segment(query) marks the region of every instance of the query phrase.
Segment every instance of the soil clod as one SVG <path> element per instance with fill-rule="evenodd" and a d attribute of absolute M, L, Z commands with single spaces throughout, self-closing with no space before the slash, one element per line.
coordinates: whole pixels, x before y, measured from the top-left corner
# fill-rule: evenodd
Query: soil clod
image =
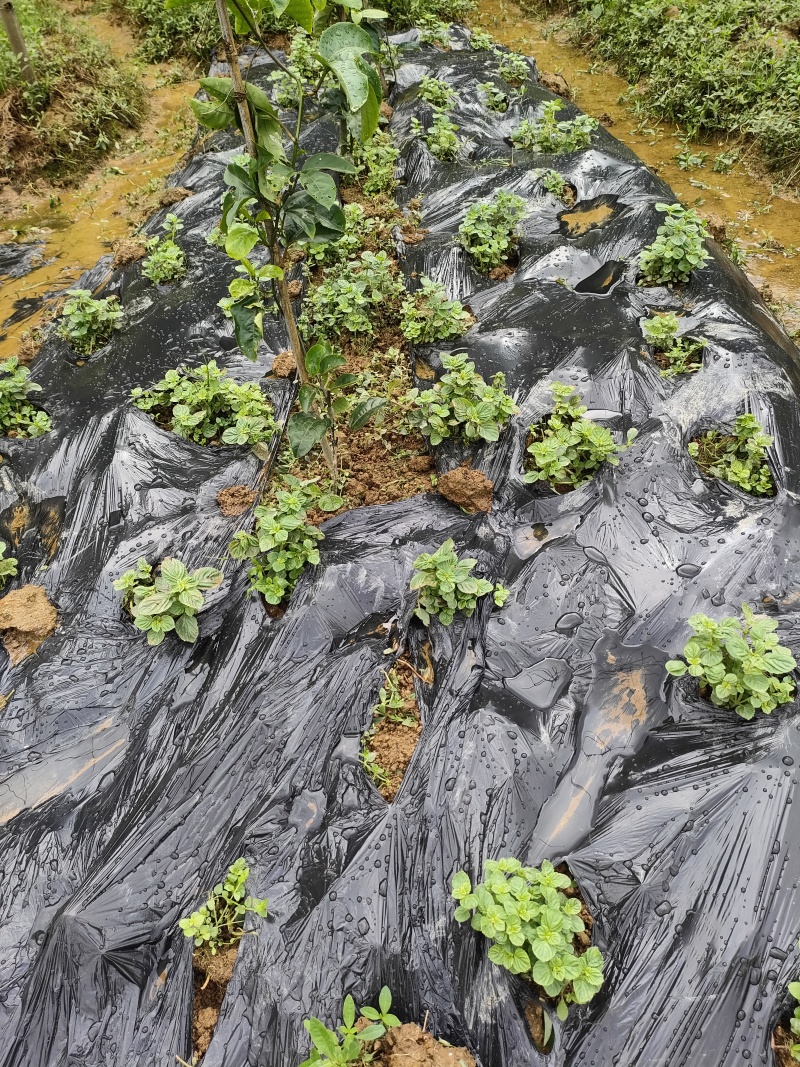
<path fill-rule="evenodd" d="M 470 514 L 491 511 L 493 482 L 480 471 L 471 469 L 468 465 L 463 465 L 439 477 L 436 487 L 442 496 Z"/>
<path fill-rule="evenodd" d="M 229 981 L 232 975 L 238 948 L 238 943 L 213 955 L 204 952 L 196 951 L 193 958 L 194 998 L 192 1029 L 192 1041 L 194 1062 L 198 1061 L 204 1054 L 210 1045 Z"/>
<path fill-rule="evenodd" d="M 16 665 L 35 652 L 47 637 L 54 632 L 57 622 L 57 610 L 49 601 L 43 587 L 35 585 L 26 585 L 21 588 L 10 592 L 0 599 L 0 627 L 3 643 L 11 659 L 12 664 Z"/>
<path fill-rule="evenodd" d="M 136 237 L 130 238 L 121 238 L 114 242 L 113 246 L 114 256 L 112 265 L 115 269 L 123 267 L 139 260 L 144 257 L 146 250 L 146 246 L 144 238 Z"/>
<path fill-rule="evenodd" d="M 293 377 L 297 369 L 297 364 L 294 354 L 288 350 L 284 350 L 276 355 L 273 361 L 271 372 L 275 377 L 284 379 Z"/>
<path fill-rule="evenodd" d="M 216 500 L 222 514 L 227 517 L 235 517 L 241 515 L 249 509 L 257 498 L 257 493 L 245 485 L 233 485 L 222 490 L 216 495 Z"/>
<path fill-rule="evenodd" d="M 567 81 L 562 75 L 555 73 L 542 71 L 539 76 L 540 84 L 549 91 L 565 99 L 571 100 L 573 95 L 570 87 Z"/>
<path fill-rule="evenodd" d="M 375 1067 L 476 1067 L 476 1060 L 466 1048 L 443 1045 L 428 1032 L 421 1029 L 417 1024 L 407 1023 L 397 1027 L 392 1027 L 387 1033 L 375 1046 L 377 1055 L 374 1061 Z"/>

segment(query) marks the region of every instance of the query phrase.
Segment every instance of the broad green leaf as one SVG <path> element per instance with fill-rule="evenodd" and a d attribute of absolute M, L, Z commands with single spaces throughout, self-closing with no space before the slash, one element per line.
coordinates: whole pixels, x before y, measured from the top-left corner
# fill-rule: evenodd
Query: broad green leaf
<path fill-rule="evenodd" d="M 199 83 L 202 89 L 206 91 L 211 98 L 221 101 L 233 102 L 234 98 L 233 80 L 229 77 L 206 77 L 200 79 Z"/>
<path fill-rule="evenodd" d="M 179 638 L 185 642 L 192 643 L 197 640 L 199 630 L 197 621 L 194 616 L 185 614 L 175 618 L 175 629 Z"/>
<path fill-rule="evenodd" d="M 203 101 L 192 99 L 190 105 L 199 123 L 207 128 L 215 130 L 226 129 L 235 119 L 234 110 L 225 104 L 213 101 Z"/>
<path fill-rule="evenodd" d="M 304 159 L 302 170 L 307 171 L 332 170 L 339 173 L 350 174 L 357 174 L 357 169 L 351 161 L 341 156 L 330 153 L 323 152 L 309 155 Z"/>
<path fill-rule="evenodd" d="M 386 398 L 369 397 L 355 405 L 351 413 L 349 420 L 349 428 L 354 431 L 360 430 L 381 410 L 386 406 L 387 402 Z"/>
<path fill-rule="evenodd" d="M 237 222 L 229 227 L 225 240 L 225 250 L 228 256 L 243 262 L 260 239 L 259 234 L 255 227 L 243 222 Z"/>
<path fill-rule="evenodd" d="M 289 0 L 285 7 L 285 14 L 290 17 L 308 33 L 311 34 L 313 30 L 313 26 L 314 10 L 310 0 Z"/>
<path fill-rule="evenodd" d="M 313 1018 L 304 1020 L 304 1025 L 308 1031 L 316 1048 L 325 1056 L 329 1059 L 335 1060 L 339 1052 L 339 1043 L 334 1033 L 330 1031 L 317 1019 Z"/>
<path fill-rule="evenodd" d="M 257 353 L 258 343 L 262 336 L 262 330 L 261 326 L 262 312 L 260 308 L 254 308 L 243 302 L 234 302 L 229 309 L 233 321 L 236 340 L 241 350 L 246 357 L 253 361 L 257 360 Z"/>
<path fill-rule="evenodd" d="M 324 437 L 328 427 L 327 420 L 321 417 L 302 412 L 294 415 L 289 419 L 287 426 L 287 435 L 292 452 L 296 458 L 302 458 Z"/>
<path fill-rule="evenodd" d="M 346 55 L 359 55 L 372 52 L 372 41 L 369 34 L 364 30 L 348 22 L 336 22 L 321 33 L 318 49 L 318 56 L 328 64 Z"/>
<path fill-rule="evenodd" d="M 327 208 L 331 207 L 337 200 L 337 191 L 335 182 L 329 174 L 318 171 L 301 172 L 299 178 L 300 183 L 315 201 Z"/>
<path fill-rule="evenodd" d="M 326 341 L 319 341 L 308 349 L 305 355 L 305 364 L 307 372 L 310 376 L 316 376 L 320 374 L 324 358 L 331 354 L 331 350 Z"/>

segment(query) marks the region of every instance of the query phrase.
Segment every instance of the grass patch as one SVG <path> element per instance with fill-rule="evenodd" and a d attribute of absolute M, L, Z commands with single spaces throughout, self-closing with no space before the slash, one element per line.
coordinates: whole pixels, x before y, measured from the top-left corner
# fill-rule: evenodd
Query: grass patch
<path fill-rule="evenodd" d="M 767 166 L 791 183 L 800 176 L 800 10 L 796 0 L 699 0 L 678 4 L 668 0 L 579 0 L 571 26 L 576 36 L 616 67 L 638 89 L 633 100 L 634 110 L 655 115 L 684 126 L 691 136 L 719 134 L 745 138 L 758 150 Z"/>
<path fill-rule="evenodd" d="M 194 61 L 206 61 L 221 37 L 214 4 L 197 3 L 167 10 L 163 0 L 111 0 L 111 10 L 130 23 L 142 41 L 137 53 L 146 62 L 161 62 L 175 58 L 184 58 Z"/>
<path fill-rule="evenodd" d="M 50 0 L 19 0 L 14 4 L 38 82 L 28 86 L 20 76 L 19 66 L 3 33 L 0 39 L 0 172 L 10 175 L 17 184 L 42 176 L 64 182 L 82 176 L 120 137 L 125 130 L 139 126 L 145 111 L 145 90 L 135 72 L 119 66 L 106 46 L 74 22 Z"/>

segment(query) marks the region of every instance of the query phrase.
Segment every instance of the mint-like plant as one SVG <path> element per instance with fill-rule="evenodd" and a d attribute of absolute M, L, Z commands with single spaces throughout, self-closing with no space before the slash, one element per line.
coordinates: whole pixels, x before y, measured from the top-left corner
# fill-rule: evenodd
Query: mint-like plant
<path fill-rule="evenodd" d="M 678 338 L 679 322 L 678 317 L 671 312 L 654 315 L 643 323 L 643 331 L 646 341 L 652 346 L 655 357 L 661 368 L 661 375 L 668 378 L 681 374 L 695 372 L 702 367 L 702 354 L 706 344 L 705 340 L 688 337 Z"/>
<path fill-rule="evenodd" d="M 576 488 L 592 477 L 605 461 L 618 466 L 618 454 L 627 448 L 638 433 L 634 428 L 628 431 L 626 444 L 617 444 L 608 429 L 584 417 L 587 410 L 575 388 L 558 382 L 553 382 L 550 387 L 554 398 L 554 409 L 552 413 L 529 427 L 529 442 L 527 448 L 526 471 L 522 477 L 525 482 L 547 481 L 558 491 Z"/>
<path fill-rule="evenodd" d="M 306 521 L 308 510 L 315 505 L 330 504 L 316 485 L 288 476 L 284 479 L 285 489 L 277 490 L 271 503 L 254 509 L 255 531 L 251 534 L 243 530 L 236 533 L 229 546 L 229 552 L 233 559 L 247 559 L 251 561 L 249 574 L 251 590 L 261 593 L 269 604 L 277 605 L 290 596 L 306 565 L 320 563 L 318 542 L 325 537 L 320 530 Z"/>
<path fill-rule="evenodd" d="M 354 145 L 353 157 L 357 167 L 363 193 L 368 197 L 375 197 L 381 194 L 392 194 L 397 184 L 394 174 L 395 164 L 400 154 L 390 132 L 378 130 L 366 143 Z"/>
<path fill-rule="evenodd" d="M 498 73 L 510 86 L 518 86 L 524 83 L 530 77 L 530 65 L 523 55 L 513 52 L 505 52 L 495 49 L 494 54 L 498 61 Z"/>
<path fill-rule="evenodd" d="M 496 44 L 494 39 L 490 33 L 480 28 L 475 28 L 470 30 L 469 43 L 471 49 L 475 51 L 488 50 L 493 50 Z"/>
<path fill-rule="evenodd" d="M 268 900 L 246 895 L 246 883 L 249 876 L 249 869 L 244 859 L 239 857 L 230 867 L 222 883 L 215 885 L 209 894 L 205 904 L 189 916 L 179 920 L 179 926 L 187 938 L 192 938 L 195 946 L 208 952 L 213 956 L 221 949 L 235 944 L 244 934 L 244 920 L 248 912 L 262 918 L 266 917 Z"/>
<path fill-rule="evenodd" d="M 429 13 L 423 13 L 418 17 L 417 22 L 420 35 L 420 41 L 444 49 L 450 49 L 450 24 Z"/>
<path fill-rule="evenodd" d="M 16 576 L 18 571 L 18 561 L 15 557 L 4 558 L 8 546 L 4 542 L 0 541 L 0 588 L 4 587 L 9 578 Z"/>
<path fill-rule="evenodd" d="M 470 313 L 464 309 L 460 302 L 449 300 L 442 284 L 422 275 L 420 279 L 420 288 L 405 298 L 401 307 L 401 331 L 408 340 L 417 343 L 431 343 L 461 336 L 469 330 L 474 321 Z"/>
<path fill-rule="evenodd" d="M 434 107 L 446 110 L 452 108 L 456 101 L 456 94 L 454 90 L 446 81 L 437 78 L 423 77 L 419 87 L 419 96 Z"/>
<path fill-rule="evenodd" d="M 526 211 L 525 201 L 515 194 L 500 189 L 491 199 L 477 202 L 469 207 L 458 231 L 458 242 L 465 248 L 479 272 L 486 273 L 506 262 L 514 252 L 518 241 L 518 225 Z"/>
<path fill-rule="evenodd" d="M 689 443 L 688 450 L 702 472 L 726 481 L 755 496 L 774 496 L 774 484 L 767 460 L 767 449 L 773 444 L 773 438 L 764 432 L 761 426 L 752 414 L 746 413 L 736 418 L 732 433 L 722 433 L 717 430 L 709 430 Z"/>
<path fill-rule="evenodd" d="M 558 172 L 552 169 L 542 169 L 536 172 L 543 187 L 552 195 L 566 204 L 574 200 L 574 194 L 567 180 Z"/>
<path fill-rule="evenodd" d="M 114 330 L 120 328 L 123 315 L 116 296 L 94 300 L 89 290 L 71 289 L 66 292 L 68 298 L 63 308 L 61 319 L 56 328 L 56 334 L 71 343 L 76 352 L 82 355 L 90 355 L 109 340 Z"/>
<path fill-rule="evenodd" d="M 199 631 L 196 616 L 204 607 L 204 592 L 221 584 L 224 575 L 216 568 L 204 567 L 189 572 L 183 563 L 171 557 L 165 557 L 158 568 L 159 574 L 155 576 L 153 569 L 144 558 L 137 561 L 136 567 L 126 572 L 113 583 L 115 589 L 122 592 L 123 607 L 132 614 L 136 628 L 147 633 L 148 645 L 155 646 L 161 644 L 166 634 L 174 630 L 183 642 L 192 643 L 197 639 Z"/>
<path fill-rule="evenodd" d="M 457 135 L 459 127 L 452 122 L 444 110 L 435 109 L 435 115 L 433 123 L 426 132 L 418 119 L 412 117 L 411 124 L 411 132 L 416 137 L 422 137 L 431 153 L 442 162 L 453 162 L 458 158 L 461 142 Z"/>
<path fill-rule="evenodd" d="M 411 389 L 405 399 L 412 404 L 408 419 L 435 446 L 451 436 L 464 438 L 468 441 L 496 441 L 503 426 L 518 409 L 512 398 L 505 390 L 505 375 L 501 372 L 495 373 L 489 385 L 475 370 L 475 363 L 468 360 L 464 352 L 450 355 L 442 354 L 441 359 L 445 372 L 432 388 L 422 391 Z"/>
<path fill-rule="evenodd" d="M 455 551 L 453 539 L 449 538 L 432 554 L 422 553 L 417 556 L 413 565 L 415 573 L 411 580 L 410 589 L 419 593 L 414 613 L 426 626 L 430 625 L 431 617 L 436 617 L 443 626 L 451 624 L 457 612 L 471 618 L 479 598 L 489 593 L 495 593 L 495 604 L 501 607 L 508 595 L 508 591 L 503 587 L 472 575 L 477 560 L 469 558 L 460 559 Z"/>
<path fill-rule="evenodd" d="M 476 87 L 481 94 L 485 106 L 490 110 L 499 113 L 505 113 L 509 105 L 509 98 L 507 93 L 490 81 L 489 82 L 478 83 Z"/>
<path fill-rule="evenodd" d="M 687 674 L 698 679 L 701 693 L 708 696 L 715 706 L 733 709 L 744 719 L 751 720 L 759 710 L 767 715 L 778 706 L 790 702 L 794 697 L 796 688 L 790 673 L 798 664 L 787 647 L 780 645 L 776 633 L 778 622 L 763 615 L 755 615 L 747 604 L 742 604 L 742 620 L 729 617 L 716 621 L 703 614 L 690 616 L 688 623 L 694 634 L 684 648 L 681 658 L 666 662 L 666 671 L 676 678 Z"/>
<path fill-rule="evenodd" d="M 313 1017 L 303 1021 L 312 1041 L 312 1048 L 309 1057 L 298 1067 L 344 1067 L 349 1064 L 359 1067 L 372 1061 L 374 1057 L 370 1050 L 374 1042 L 382 1038 L 389 1028 L 401 1025 L 398 1017 L 391 1013 L 391 992 L 385 985 L 379 993 L 379 1009 L 368 1007 L 358 1010 L 351 995 L 346 996 L 343 1006 L 343 1024 L 335 1030 L 328 1029 L 321 1021 Z M 367 1026 L 356 1025 L 359 1015 L 369 1021 Z"/>
<path fill-rule="evenodd" d="M 383 314 L 397 305 L 399 298 L 405 291 L 405 287 L 391 260 L 385 252 L 375 253 L 364 251 L 359 258 L 327 270 L 323 281 L 309 292 L 302 315 L 298 321 L 302 334 L 307 337 L 337 338 L 345 331 L 355 335 L 360 334 L 373 335 L 375 312 L 379 308 Z"/>
<path fill-rule="evenodd" d="M 256 382 L 237 384 L 213 360 L 194 369 L 183 366 L 168 371 L 163 379 L 147 390 L 136 388 L 131 394 L 135 406 L 150 415 L 158 425 L 196 443 L 207 445 L 252 445 L 269 442 L 276 429 L 271 405 Z"/>
<path fill-rule="evenodd" d="M 668 205 L 660 203 L 655 205 L 658 211 L 666 213 L 666 219 L 658 229 L 655 241 L 641 252 L 639 259 L 639 266 L 643 279 L 650 284 L 686 283 L 694 270 L 702 268 L 710 257 L 704 243 L 707 233 L 706 223 L 694 211 L 679 204 Z"/>
<path fill-rule="evenodd" d="M 515 858 L 504 858 L 497 861 L 485 861 L 484 881 L 473 888 L 467 874 L 459 870 L 452 879 L 452 894 L 458 904 L 454 917 L 459 922 L 470 921 L 471 926 L 493 942 L 489 950 L 489 959 L 494 963 L 526 978 L 541 988 L 547 997 L 558 998 L 557 1016 L 564 1021 L 571 1003 L 587 1004 L 602 987 L 604 959 L 598 947 L 590 946 L 581 954 L 574 938 L 585 930 L 579 897 L 566 895 L 563 891 L 575 885 L 569 877 L 556 871 L 551 863 L 544 861 L 540 868 L 525 867 Z"/>
<path fill-rule="evenodd" d="M 330 241 L 310 245 L 306 251 L 306 262 L 316 266 L 328 266 L 339 263 L 344 263 L 361 253 L 365 239 L 375 230 L 375 218 L 368 218 L 363 207 L 357 203 L 351 203 L 344 206 L 345 226 L 342 235 Z"/>
<path fill-rule="evenodd" d="M 187 273 L 187 260 L 184 252 L 175 241 L 178 232 L 184 228 L 182 223 L 176 215 L 169 213 L 162 227 L 166 235 L 162 238 L 156 236 L 148 240 L 146 246 L 149 254 L 142 265 L 142 273 L 152 281 L 160 285 L 179 280 Z"/>
<path fill-rule="evenodd" d="M 46 412 L 37 409 L 29 402 L 28 395 L 41 391 L 41 385 L 30 381 L 30 372 L 27 367 L 21 366 L 17 357 L 11 357 L 0 362 L 0 436 L 14 438 L 34 438 L 50 431 L 52 427 L 50 418 Z"/>
<path fill-rule="evenodd" d="M 589 146 L 592 134 L 599 126 L 598 119 L 585 115 L 581 115 L 572 120 L 558 121 L 557 116 L 563 109 L 563 104 L 555 99 L 544 106 L 540 119 L 533 121 L 526 119 L 511 133 L 510 138 L 515 148 L 546 153 L 562 153 L 578 151 Z"/>

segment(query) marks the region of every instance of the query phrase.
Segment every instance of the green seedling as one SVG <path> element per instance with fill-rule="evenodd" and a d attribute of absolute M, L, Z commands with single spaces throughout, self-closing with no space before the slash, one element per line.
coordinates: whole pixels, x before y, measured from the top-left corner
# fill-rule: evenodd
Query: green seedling
<path fill-rule="evenodd" d="M 678 204 L 656 204 L 656 210 L 666 213 L 666 219 L 658 229 L 656 240 L 639 255 L 639 266 L 643 279 L 650 284 L 674 284 L 687 282 L 694 270 L 702 268 L 710 257 L 710 253 L 705 249 L 704 241 L 707 235 L 706 223 L 691 209 L 685 208 Z"/>
<path fill-rule="evenodd" d="M 158 576 L 144 558 L 140 559 L 134 568 L 126 572 L 113 583 L 115 589 L 122 592 L 123 607 L 132 614 L 136 628 L 147 633 L 148 645 L 155 646 L 161 644 L 168 632 L 174 631 L 181 640 L 188 643 L 196 641 L 199 631 L 196 617 L 205 605 L 204 592 L 221 584 L 224 575 L 216 568 L 204 567 L 189 572 L 183 563 L 168 556 L 160 563 Z"/>
<path fill-rule="evenodd" d="M 526 211 L 525 202 L 522 198 L 501 189 L 493 197 L 470 206 L 458 230 L 458 242 L 465 248 L 478 271 L 485 274 L 508 261 L 515 251 L 518 241 L 518 226 Z"/>
<path fill-rule="evenodd" d="M 581 115 L 571 120 L 558 121 L 557 117 L 564 107 L 562 102 L 555 100 L 545 104 L 540 119 L 533 121 L 525 118 L 511 134 L 511 141 L 515 148 L 546 153 L 566 153 L 582 150 L 590 145 L 592 133 L 599 127 L 598 119 L 585 115 Z"/>
<path fill-rule="evenodd" d="M 424 275 L 420 277 L 420 288 L 405 298 L 401 307 L 401 331 L 408 340 L 417 343 L 432 343 L 462 336 L 470 328 L 474 321 L 469 312 L 465 310 L 460 302 L 449 300 L 443 286 Z"/>
<path fill-rule="evenodd" d="M 179 920 L 179 926 L 187 938 L 193 938 L 195 946 L 215 956 L 220 949 L 236 944 L 244 934 L 244 920 L 248 912 L 262 918 L 266 917 L 268 900 L 246 895 L 246 884 L 249 874 L 249 869 L 244 858 L 238 858 L 230 867 L 223 882 L 216 884 L 209 894 L 206 903 L 188 917 Z"/>
<path fill-rule="evenodd" d="M 461 141 L 457 135 L 459 127 L 450 121 L 447 112 L 440 110 L 435 110 L 434 122 L 426 133 L 418 119 L 412 117 L 411 124 L 411 132 L 416 137 L 422 137 L 431 153 L 442 162 L 454 162 L 459 156 Z"/>
<path fill-rule="evenodd" d="M 447 110 L 451 109 L 456 102 L 456 94 L 453 88 L 442 79 L 423 77 L 419 87 L 419 96 L 435 108 Z"/>
<path fill-rule="evenodd" d="M 89 290 L 71 289 L 67 291 L 68 298 L 63 308 L 61 320 L 56 328 L 57 335 L 71 343 L 76 352 L 87 357 L 109 340 L 114 330 L 120 328 L 123 315 L 116 296 L 94 300 Z"/>
<path fill-rule="evenodd" d="M 773 444 L 773 438 L 765 433 L 753 414 L 744 414 L 736 418 L 733 433 L 722 433 L 717 430 L 709 430 L 688 444 L 688 451 L 703 472 L 726 481 L 752 495 L 759 496 L 774 496 L 774 484 L 767 460 L 767 449 Z"/>
<path fill-rule="evenodd" d="M 165 232 L 164 238 L 154 237 L 147 241 L 148 255 L 142 266 L 142 273 L 152 281 L 161 284 L 177 281 L 185 275 L 187 270 L 186 256 L 175 240 L 177 233 L 183 229 L 183 224 L 175 214 L 168 214 L 162 227 Z"/>
<path fill-rule="evenodd" d="M 374 1058 L 370 1050 L 374 1042 L 382 1038 L 388 1029 L 400 1025 L 400 1019 L 391 1012 L 391 992 L 385 985 L 379 993 L 379 1008 L 364 1008 L 359 1012 L 351 995 L 347 995 L 343 1005 L 343 1024 L 335 1030 L 328 1029 L 321 1021 L 315 1018 L 304 1020 L 304 1025 L 311 1037 L 312 1047 L 310 1055 L 299 1067 L 344 1067 L 348 1065 L 363 1067 Z M 369 1021 L 366 1026 L 356 1025 L 359 1015 Z"/>
<path fill-rule="evenodd" d="M 447 539 L 433 554 L 422 553 L 417 556 L 413 565 L 415 573 L 410 584 L 410 589 L 419 593 L 414 614 L 428 627 L 432 617 L 436 617 L 443 626 L 451 625 L 456 613 L 460 613 L 469 618 L 474 613 L 478 600 L 489 593 L 494 593 L 496 606 L 502 606 L 508 595 L 508 590 L 485 579 L 475 577 L 471 573 L 478 561 L 468 558 L 460 559 L 456 553 L 453 539 Z"/>
<path fill-rule="evenodd" d="M 14 438 L 35 438 L 50 431 L 52 427 L 50 418 L 44 411 L 38 410 L 28 400 L 29 395 L 41 391 L 41 385 L 30 381 L 30 372 L 27 367 L 21 366 L 17 357 L 11 357 L 0 362 L 0 436 Z"/>
<path fill-rule="evenodd" d="M 686 373 L 694 373 L 702 367 L 702 355 L 707 342 L 689 337 L 678 338 L 679 322 L 678 317 L 672 312 L 655 315 L 643 323 L 643 331 L 646 341 L 651 345 L 661 367 L 661 375 L 667 378 Z"/>

